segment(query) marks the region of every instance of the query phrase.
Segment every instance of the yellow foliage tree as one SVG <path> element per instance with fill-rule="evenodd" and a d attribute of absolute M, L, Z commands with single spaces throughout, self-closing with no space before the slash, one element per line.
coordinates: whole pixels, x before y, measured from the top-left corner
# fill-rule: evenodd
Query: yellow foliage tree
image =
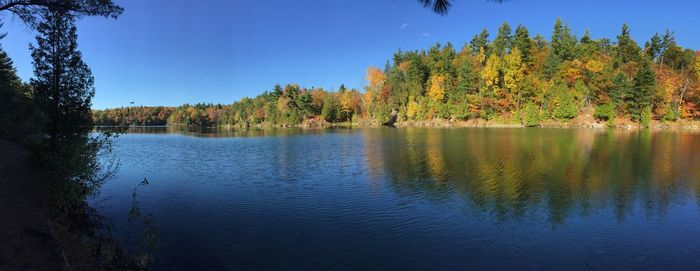
<path fill-rule="evenodd" d="M 482 78 L 484 81 L 486 87 L 490 87 L 497 86 L 499 82 L 499 72 L 501 64 L 500 58 L 495 54 L 491 54 L 488 59 L 484 68 L 482 72 Z"/>
<path fill-rule="evenodd" d="M 352 113 L 353 112 L 355 108 L 354 108 L 352 96 L 354 92 L 352 91 L 347 91 L 343 93 L 342 92 L 340 99 L 341 110 L 343 111 Z"/>
<path fill-rule="evenodd" d="M 364 107 L 363 114 L 364 117 L 369 117 L 372 109 L 372 103 L 373 97 L 372 92 L 368 89 L 364 94 L 362 97 Z"/>
<path fill-rule="evenodd" d="M 440 74 L 437 74 L 430 77 L 430 86 L 427 93 L 430 98 L 434 101 L 438 102 L 442 101 L 445 95 L 445 76 Z"/>
<path fill-rule="evenodd" d="M 284 97 L 280 97 L 278 100 L 277 105 L 277 109 L 281 112 L 283 112 L 287 110 L 288 108 L 288 99 Z"/>
<path fill-rule="evenodd" d="M 695 71 L 696 75 L 698 78 L 699 81 L 700 79 L 700 51 L 698 51 L 697 53 L 696 51 L 694 66 Z"/>
<path fill-rule="evenodd" d="M 589 71 L 595 73 L 601 72 L 604 67 L 604 64 L 600 61 L 599 60 L 591 59 L 585 64 L 585 68 Z"/>
<path fill-rule="evenodd" d="M 513 93 L 517 92 L 518 83 L 522 81 L 524 77 L 524 68 L 522 64 L 522 54 L 518 48 L 514 48 L 510 53 L 504 56 L 504 86 Z"/>
<path fill-rule="evenodd" d="M 483 47 L 480 47 L 479 50 L 479 52 L 477 56 L 479 63 L 483 65 L 485 63 L 486 59 L 486 55 L 485 51 Z"/>
<path fill-rule="evenodd" d="M 416 102 L 414 97 L 412 96 L 409 97 L 409 102 L 408 102 L 406 114 L 409 119 L 415 119 L 419 110 L 419 104 Z"/>

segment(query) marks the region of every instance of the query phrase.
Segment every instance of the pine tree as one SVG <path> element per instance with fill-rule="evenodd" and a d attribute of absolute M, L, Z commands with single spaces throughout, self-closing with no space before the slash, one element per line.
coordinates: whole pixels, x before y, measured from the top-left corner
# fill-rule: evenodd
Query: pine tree
<path fill-rule="evenodd" d="M 77 34 L 73 16 L 62 10 L 46 10 L 43 15 L 44 21 L 37 26 L 37 46 L 30 45 L 33 59 L 35 79 L 30 80 L 35 92 L 36 99 L 40 106 L 48 115 L 48 133 L 50 141 L 50 147 L 55 147 L 62 140 L 70 141 L 75 137 L 85 137 L 92 129 L 90 105 L 94 94 L 93 79 L 90 69 L 82 60 L 81 54 L 77 48 Z"/>
<path fill-rule="evenodd" d="M 489 35 L 488 31 L 485 27 L 481 32 L 480 34 L 474 36 L 470 42 L 473 54 L 478 54 L 483 47 L 483 50 L 488 52 L 489 51 L 488 44 L 488 39 Z"/>
<path fill-rule="evenodd" d="M 575 56 L 576 43 L 577 43 L 576 37 L 571 34 L 571 29 L 558 18 L 556 21 L 553 32 L 551 46 L 555 55 L 562 60 L 572 60 Z"/>
<path fill-rule="evenodd" d="M 54 182 L 52 186 L 56 210 L 63 215 L 80 210 L 86 196 L 93 192 L 109 175 L 109 171 L 105 172 L 103 166 L 107 166 L 98 159 L 98 153 L 108 147 L 109 134 L 89 135 L 93 129 L 91 113 L 91 100 L 94 95 L 93 78 L 89 68 L 82 60 L 81 54 L 77 48 L 77 34 L 74 22 L 75 18 L 64 10 L 54 9 L 46 9 L 42 15 L 43 21 L 37 25 L 36 46 L 30 45 L 33 61 L 35 78 L 31 80 L 36 104 L 46 114 L 47 122 L 44 132 L 47 136 L 39 158 Z"/>
<path fill-rule="evenodd" d="M 627 78 L 624 73 L 620 73 L 622 72 L 616 74 L 612 81 L 613 82 L 613 86 L 608 94 L 610 98 L 617 107 L 621 107 L 625 106 L 625 101 L 634 86 L 630 79 Z"/>
<path fill-rule="evenodd" d="M 515 35 L 513 43 L 513 48 L 518 48 L 522 56 L 523 62 L 528 64 L 532 62 L 531 53 L 530 51 L 532 47 L 532 41 L 529 36 L 529 33 L 526 27 L 522 25 L 518 25 L 516 28 Z"/>
<path fill-rule="evenodd" d="M 545 78 L 550 79 L 554 78 L 558 70 L 559 65 L 562 61 L 562 60 L 555 52 L 551 51 L 547 54 L 542 70 L 542 73 Z"/>
<path fill-rule="evenodd" d="M 492 44 L 493 49 L 491 53 L 496 54 L 500 57 L 503 57 L 506 52 L 511 48 L 513 41 L 513 37 L 511 34 L 511 28 L 509 24 L 503 21 L 503 24 L 499 27 L 497 35 Z"/>
<path fill-rule="evenodd" d="M 461 63 L 457 72 L 456 88 L 459 95 L 462 96 L 465 94 L 473 94 L 477 93 L 478 89 L 478 84 L 479 76 L 477 72 L 472 68 L 472 64 L 471 59 L 467 59 Z"/>
<path fill-rule="evenodd" d="M 654 33 L 656 34 L 645 44 L 645 55 L 652 60 L 656 59 L 656 58 L 660 53 L 662 48 L 661 39 L 658 33 Z"/>
<path fill-rule="evenodd" d="M 616 61 L 618 65 L 621 65 L 632 61 L 636 62 L 640 61 L 641 50 L 635 41 L 631 38 L 629 26 L 627 24 L 623 24 L 620 35 L 618 35 L 617 54 Z"/>
<path fill-rule="evenodd" d="M 658 63 L 662 63 L 661 64 L 665 63 L 664 60 L 666 53 L 667 50 L 676 46 L 676 40 L 675 42 L 674 32 L 670 31 L 671 30 L 666 30 L 661 40 L 660 49 L 660 58 Z"/>
<path fill-rule="evenodd" d="M 599 49 L 596 41 L 592 39 L 588 30 L 586 30 L 580 41 L 578 45 L 577 56 L 580 58 L 590 57 L 591 56 Z"/>
<path fill-rule="evenodd" d="M 22 83 L 17 75 L 11 59 L 4 50 L 0 46 L 0 136 L 4 136 L 11 137 L 16 136 L 11 132 L 17 130 L 17 120 L 26 119 L 27 117 L 23 113 L 20 107 L 23 107 L 21 100 Z M 0 40 L 4 35 L 0 34 Z M 2 25 L 0 22 L 0 28 Z"/>
<path fill-rule="evenodd" d="M 17 75 L 11 59 L 4 50 L 0 46 L 0 100 L 1 106 L 0 110 L 4 110 L 8 109 L 9 104 L 12 99 L 17 95 L 21 85 L 21 83 Z"/>
<path fill-rule="evenodd" d="M 651 107 L 651 98 L 653 94 L 656 81 L 656 74 L 648 61 L 644 61 L 641 66 L 635 77 L 634 86 L 631 90 L 629 103 L 631 115 L 637 121 L 641 123 L 644 111 Z"/>
<path fill-rule="evenodd" d="M 278 84 L 276 84 L 273 89 L 272 95 L 274 96 L 272 97 L 278 98 L 282 96 L 283 94 L 283 92 L 281 86 Z"/>

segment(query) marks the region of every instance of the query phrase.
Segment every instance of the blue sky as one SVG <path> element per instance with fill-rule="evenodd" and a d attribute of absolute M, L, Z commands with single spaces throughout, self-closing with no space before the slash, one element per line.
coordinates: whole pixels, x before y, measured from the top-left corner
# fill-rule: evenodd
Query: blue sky
<path fill-rule="evenodd" d="M 675 30 L 678 43 L 685 47 L 700 49 L 700 17 L 697 13 L 700 4 L 693 1 L 674 1 L 590 0 L 582 1 L 542 0 L 518 0 L 500 4 L 479 0 L 455 0 L 450 13 L 444 17 L 435 15 L 412 0 L 267 0 L 255 1 L 233 0 L 114 0 L 125 8 L 125 13 L 117 20 L 101 18 L 83 18 L 78 22 L 80 48 L 96 79 L 96 95 L 93 101 L 94 108 L 127 106 L 132 101 L 137 105 L 176 105 L 199 102 L 230 103 L 245 96 L 255 96 L 276 84 L 297 83 L 302 86 L 335 89 L 342 83 L 349 87 L 362 88 L 366 83 L 363 78 L 367 66 L 382 66 L 398 50 L 424 49 L 436 43 L 452 42 L 458 48 L 486 26 L 494 37 L 497 27 L 505 20 L 513 26 L 520 24 L 527 26 L 531 34 L 539 33 L 548 38 L 556 17 L 561 17 L 579 38 L 586 28 L 596 37 L 608 37 L 614 40 L 622 24 L 630 24 L 633 37 L 642 44 L 655 33 L 667 29 Z M 9 35 L 0 42 L 13 59 L 21 77 L 26 81 L 33 75 L 28 46 L 34 40 L 32 31 L 6 13 L 0 15 L 5 24 L 3 31 Z"/>

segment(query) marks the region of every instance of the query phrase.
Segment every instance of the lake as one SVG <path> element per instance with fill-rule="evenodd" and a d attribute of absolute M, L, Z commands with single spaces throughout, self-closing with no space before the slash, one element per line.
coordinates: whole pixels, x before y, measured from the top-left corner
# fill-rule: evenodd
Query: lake
<path fill-rule="evenodd" d="M 142 213 L 152 213 L 159 240 L 154 270 L 463 270 L 467 269 L 568 270 L 692 270 L 700 265 L 700 133 L 686 132 L 524 128 L 378 128 L 307 130 L 286 129 L 239 132 L 234 131 L 174 132 L 164 128 L 135 130 L 116 139 L 114 153 L 122 165 L 114 179 L 103 186 L 93 205 L 116 226 L 116 233 L 124 236 L 133 188 L 145 177 L 151 184 L 138 189 L 137 197 Z"/>

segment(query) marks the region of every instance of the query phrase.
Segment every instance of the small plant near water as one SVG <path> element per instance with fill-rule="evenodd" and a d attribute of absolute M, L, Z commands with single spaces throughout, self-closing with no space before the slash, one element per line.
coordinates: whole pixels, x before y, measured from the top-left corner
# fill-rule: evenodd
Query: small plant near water
<path fill-rule="evenodd" d="M 652 108 L 648 106 L 644 108 L 641 113 L 641 119 L 640 124 L 644 127 L 649 127 L 651 123 L 652 114 L 651 109 Z"/>
<path fill-rule="evenodd" d="M 523 112 L 524 110 L 523 117 L 523 124 L 527 127 L 531 127 L 538 126 L 542 118 L 539 108 L 533 103 L 532 102 L 528 102 L 525 106 Z"/>
<path fill-rule="evenodd" d="M 615 112 L 615 107 L 614 103 L 610 102 L 608 103 L 596 106 L 594 114 L 594 117 L 598 120 L 607 122 L 609 126 L 612 126 L 614 120 L 616 115 Z"/>
<path fill-rule="evenodd" d="M 127 235 L 123 247 L 128 249 L 133 246 L 131 243 L 132 234 L 136 227 L 139 227 L 140 232 L 137 243 L 139 248 L 135 254 L 136 263 L 141 267 L 144 268 L 148 267 L 153 261 L 153 255 L 157 241 L 157 235 L 156 230 L 152 222 L 154 217 L 150 214 L 143 216 L 139 207 L 137 199 L 137 190 L 149 184 L 148 180 L 145 177 L 134 189 L 132 193 L 132 202 L 127 221 L 128 221 L 128 226 Z"/>

